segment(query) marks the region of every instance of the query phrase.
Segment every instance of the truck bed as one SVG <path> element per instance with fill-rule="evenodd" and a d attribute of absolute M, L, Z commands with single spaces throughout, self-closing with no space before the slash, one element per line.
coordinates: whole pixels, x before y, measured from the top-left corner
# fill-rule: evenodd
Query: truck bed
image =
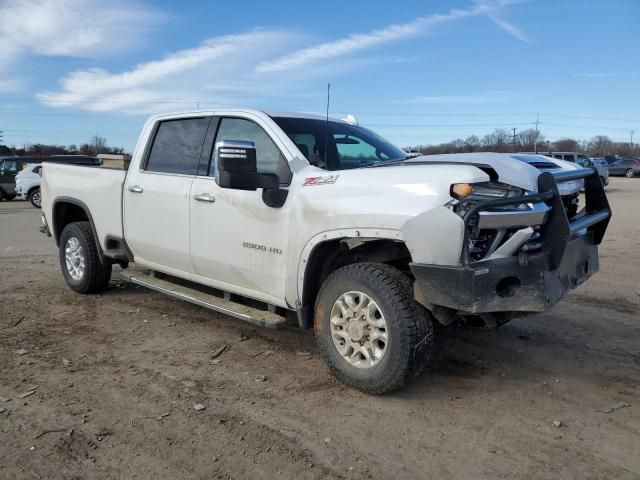
<path fill-rule="evenodd" d="M 53 201 L 68 198 L 75 202 L 82 202 L 91 216 L 101 245 L 104 250 L 107 236 L 123 237 L 122 208 L 122 191 L 127 171 L 123 169 L 104 168 L 91 166 L 68 165 L 45 163 L 42 172 L 43 178 L 41 188 L 43 212 L 48 219 L 53 219 Z"/>

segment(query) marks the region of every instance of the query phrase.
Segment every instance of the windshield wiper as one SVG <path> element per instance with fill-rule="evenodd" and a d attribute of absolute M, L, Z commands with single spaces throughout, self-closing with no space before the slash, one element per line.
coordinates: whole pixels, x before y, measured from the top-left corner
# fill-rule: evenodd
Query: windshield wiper
<path fill-rule="evenodd" d="M 407 158 L 399 158 L 397 159 L 393 159 L 375 162 L 371 164 L 367 165 L 361 168 L 372 168 L 384 166 L 388 166 L 388 165 L 397 163 L 402 162 L 407 160 Z"/>

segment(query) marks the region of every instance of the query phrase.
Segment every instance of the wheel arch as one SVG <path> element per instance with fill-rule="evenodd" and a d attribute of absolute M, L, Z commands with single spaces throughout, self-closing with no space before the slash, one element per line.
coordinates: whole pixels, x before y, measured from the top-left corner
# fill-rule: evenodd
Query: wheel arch
<path fill-rule="evenodd" d="M 317 295 L 323 282 L 334 270 L 353 263 L 372 261 L 382 263 L 392 263 L 398 261 L 406 264 L 407 268 L 411 259 L 409 251 L 404 241 L 401 231 L 397 230 L 365 228 L 361 229 L 345 229 L 321 233 L 312 238 L 303 249 L 298 268 L 297 295 L 298 299 L 297 306 L 299 326 L 305 330 L 313 327 L 313 312 Z"/>
<path fill-rule="evenodd" d="M 54 200 L 52 207 L 52 233 L 57 246 L 59 246 L 60 237 L 65 226 L 73 222 L 88 221 L 95 241 L 100 261 L 105 265 L 109 263 L 104 255 L 90 210 L 84 202 L 71 197 L 59 197 Z"/>

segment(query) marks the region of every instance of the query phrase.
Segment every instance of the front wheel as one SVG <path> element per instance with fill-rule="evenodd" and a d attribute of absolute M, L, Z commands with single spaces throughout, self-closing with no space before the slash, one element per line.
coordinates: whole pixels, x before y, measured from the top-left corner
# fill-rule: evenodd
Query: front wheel
<path fill-rule="evenodd" d="M 75 222 L 65 226 L 60 237 L 59 246 L 59 261 L 66 283 L 73 291 L 84 294 L 100 292 L 108 287 L 112 270 L 112 264 L 104 265 L 100 260 L 96 243 L 90 226 L 88 222 Z"/>
<path fill-rule="evenodd" d="M 628 178 L 633 178 L 634 176 L 634 170 L 632 169 L 627 169 L 625 173 L 625 176 Z"/>
<path fill-rule="evenodd" d="M 41 208 L 41 193 L 39 188 L 34 190 L 29 193 L 28 198 L 32 205 L 36 208 Z"/>
<path fill-rule="evenodd" d="M 343 267 L 334 272 L 325 280 L 317 297 L 314 324 L 316 337 L 320 352 L 333 374 L 344 383 L 368 394 L 379 394 L 399 389 L 422 372 L 429 358 L 433 344 L 433 323 L 428 312 L 414 301 L 408 279 L 399 270 L 383 264 L 360 263 Z"/>

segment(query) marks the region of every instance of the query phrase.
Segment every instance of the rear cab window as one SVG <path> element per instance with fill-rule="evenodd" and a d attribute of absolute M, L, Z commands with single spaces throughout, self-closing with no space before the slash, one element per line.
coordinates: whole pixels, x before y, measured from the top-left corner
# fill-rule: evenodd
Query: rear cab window
<path fill-rule="evenodd" d="M 200 158 L 211 116 L 162 121 L 157 125 L 153 141 L 143 170 L 148 172 L 190 175 L 196 176 Z"/>

